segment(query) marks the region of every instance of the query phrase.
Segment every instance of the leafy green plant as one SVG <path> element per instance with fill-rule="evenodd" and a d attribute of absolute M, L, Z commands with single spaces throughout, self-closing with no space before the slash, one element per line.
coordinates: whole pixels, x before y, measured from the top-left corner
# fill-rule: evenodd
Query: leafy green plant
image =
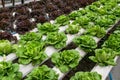
<path fill-rule="evenodd" d="M 97 19 L 98 15 L 97 13 L 93 12 L 88 12 L 85 16 L 89 18 L 91 22 L 93 22 Z"/>
<path fill-rule="evenodd" d="M 22 78 L 22 74 L 23 73 L 19 72 L 19 65 L 17 63 L 13 64 L 12 62 L 7 62 L 3 61 L 1 62 L 0 63 L 0 80 L 21 80 Z"/>
<path fill-rule="evenodd" d="M 6 55 L 12 52 L 13 52 L 13 48 L 11 43 L 7 40 L 0 40 L 0 55 Z"/>
<path fill-rule="evenodd" d="M 31 61 L 33 65 L 39 64 L 40 63 L 47 58 L 47 56 L 44 52 L 44 47 L 45 43 L 42 42 L 30 41 L 28 42 L 24 45 L 20 45 L 17 49 L 16 53 L 18 58 L 19 58 L 18 61 L 19 63 L 24 64 L 29 64 Z"/>
<path fill-rule="evenodd" d="M 78 25 L 80 24 L 69 24 L 67 30 L 66 28 L 66 33 L 70 34 L 74 34 L 78 33 L 81 27 L 81 26 Z"/>
<path fill-rule="evenodd" d="M 87 25 L 89 23 L 90 19 L 88 17 L 84 16 L 79 16 L 81 17 L 77 17 L 73 23 L 74 24 L 79 24 L 81 26 Z"/>
<path fill-rule="evenodd" d="M 105 66 L 112 65 L 114 66 L 116 63 L 114 61 L 115 56 L 119 54 L 119 53 L 116 52 L 111 49 L 107 48 L 104 48 L 100 49 L 96 49 L 95 52 L 95 56 L 90 56 L 89 58 L 93 61 L 97 63 L 101 66 Z"/>
<path fill-rule="evenodd" d="M 62 16 L 57 17 L 55 21 L 55 23 L 60 25 L 63 26 L 69 24 L 69 17 L 64 15 L 60 15 Z"/>
<path fill-rule="evenodd" d="M 114 21 L 106 16 L 100 16 L 95 20 L 95 24 L 105 28 L 106 29 L 108 29 L 110 26 L 111 25 L 115 22 Z"/>
<path fill-rule="evenodd" d="M 56 72 L 50 68 L 45 65 L 44 65 L 40 67 L 37 67 L 29 74 L 25 80 L 58 80 L 58 74 L 56 74 Z"/>
<path fill-rule="evenodd" d="M 51 33 L 47 35 L 46 41 L 45 41 L 47 45 L 51 45 L 58 49 L 65 47 L 66 45 L 67 36 L 62 32 L 61 33 L 55 32 L 53 33 Z"/>
<path fill-rule="evenodd" d="M 31 32 L 26 33 L 25 35 L 21 35 L 20 38 L 19 42 L 20 44 L 24 44 L 29 41 L 36 41 L 40 42 L 42 37 L 43 36 L 39 33 Z"/>
<path fill-rule="evenodd" d="M 71 79 L 69 80 L 102 80 L 102 76 L 96 72 L 78 72 L 74 75 L 76 76 L 71 77 Z"/>
<path fill-rule="evenodd" d="M 119 52 L 120 50 L 120 31 L 115 31 L 113 35 L 112 33 L 106 42 L 105 40 L 105 42 L 102 46 L 106 48 L 110 48 L 115 51 Z"/>
<path fill-rule="evenodd" d="M 60 71 L 64 73 L 67 72 L 72 68 L 74 68 L 79 64 L 80 56 L 79 52 L 75 50 L 65 50 L 65 51 L 57 53 L 57 52 L 53 54 L 51 59 L 52 61 L 56 66 L 57 67 L 61 70 Z"/>
<path fill-rule="evenodd" d="M 120 18 L 120 6 L 116 6 L 114 10 L 112 10 L 112 12 L 115 16 Z"/>
<path fill-rule="evenodd" d="M 82 14 L 78 11 L 74 11 L 72 12 L 68 15 L 70 19 L 75 20 L 76 17 L 80 17 L 81 15 Z"/>
<path fill-rule="evenodd" d="M 104 28 L 99 26 L 96 26 L 88 28 L 84 34 L 85 34 L 98 37 L 98 38 L 102 38 L 104 36 L 106 32 Z"/>
<path fill-rule="evenodd" d="M 87 52 L 90 52 L 97 47 L 97 44 L 93 38 L 94 37 L 92 37 L 88 35 L 84 35 L 74 38 L 73 42 L 77 45 L 82 49 Z"/>
<path fill-rule="evenodd" d="M 59 29 L 59 25 L 55 24 L 52 24 L 48 22 L 47 22 L 43 24 L 38 23 L 40 24 L 37 24 L 38 29 L 41 34 L 47 34 L 48 32 L 48 34 L 53 32 L 57 32 Z"/>

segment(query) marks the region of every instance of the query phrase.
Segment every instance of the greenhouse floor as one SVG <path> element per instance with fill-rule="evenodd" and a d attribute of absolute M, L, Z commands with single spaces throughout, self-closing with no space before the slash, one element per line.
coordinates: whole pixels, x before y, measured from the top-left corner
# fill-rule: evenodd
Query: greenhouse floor
<path fill-rule="evenodd" d="M 113 80 L 120 80 L 120 56 L 117 61 L 117 64 L 111 71 L 113 78 Z M 110 80 L 108 77 L 106 80 Z"/>

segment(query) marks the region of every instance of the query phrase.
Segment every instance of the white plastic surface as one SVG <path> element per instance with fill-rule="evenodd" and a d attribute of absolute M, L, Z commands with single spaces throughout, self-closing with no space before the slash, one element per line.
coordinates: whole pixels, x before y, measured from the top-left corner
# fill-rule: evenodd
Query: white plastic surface
<path fill-rule="evenodd" d="M 62 78 L 65 74 L 61 72 L 58 68 L 55 67 L 51 68 L 55 71 L 56 71 L 57 74 L 59 74 L 58 80 L 62 80 Z"/>
<path fill-rule="evenodd" d="M 45 52 L 49 57 L 55 52 L 59 51 L 52 46 L 48 46 L 47 48 L 46 46 Z"/>
<path fill-rule="evenodd" d="M 19 71 L 21 71 L 23 75 L 24 78 L 29 72 L 30 74 L 31 70 L 35 67 L 31 64 L 27 65 L 20 65 L 20 67 Z"/>
<path fill-rule="evenodd" d="M 68 27 L 68 25 L 60 27 L 59 28 L 59 32 L 64 32 Z"/>

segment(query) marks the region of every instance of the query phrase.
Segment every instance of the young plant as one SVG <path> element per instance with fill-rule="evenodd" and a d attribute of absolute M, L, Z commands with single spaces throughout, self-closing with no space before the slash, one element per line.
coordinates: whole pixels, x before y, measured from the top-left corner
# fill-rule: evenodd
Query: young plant
<path fill-rule="evenodd" d="M 30 41 L 25 44 L 26 45 L 23 44 L 19 46 L 18 47 L 16 52 L 17 56 L 18 58 L 19 56 L 18 62 L 22 64 L 29 64 L 31 61 L 33 65 L 39 64 L 47 58 L 47 56 L 44 52 L 44 45 L 46 45 L 42 42 Z"/>
<path fill-rule="evenodd" d="M 55 21 L 55 23 L 61 25 L 61 26 L 65 26 L 65 25 L 69 24 L 69 17 L 68 17 L 64 15 L 60 15 L 62 16 L 57 17 Z"/>
<path fill-rule="evenodd" d="M 30 74 L 28 74 L 26 79 L 24 80 L 58 80 L 58 74 L 53 70 L 45 65 L 44 65 L 40 67 L 37 67 L 34 69 L 33 70 Z"/>
<path fill-rule="evenodd" d="M 84 34 L 85 34 L 98 37 L 98 38 L 102 38 L 105 34 L 106 32 L 104 28 L 96 25 L 96 26 L 88 28 Z"/>
<path fill-rule="evenodd" d="M 102 76 L 96 72 L 78 72 L 74 75 L 76 76 L 71 77 L 71 79 L 69 80 L 102 80 Z"/>
<path fill-rule="evenodd" d="M 57 53 L 55 53 L 53 54 L 51 59 L 52 61 L 56 66 L 57 67 L 59 68 L 61 72 L 65 73 L 69 71 L 71 69 L 76 67 L 79 63 L 80 57 L 80 53 L 78 51 L 74 50 L 65 50 L 65 51 Z"/>
<path fill-rule="evenodd" d="M 115 31 L 113 35 L 112 33 L 106 42 L 105 40 L 105 42 L 102 46 L 106 48 L 109 48 L 115 51 L 120 52 L 120 31 Z"/>
<path fill-rule="evenodd" d="M 71 24 L 67 25 L 70 26 L 66 29 L 66 33 L 70 34 L 74 34 L 78 33 L 81 27 L 80 28 L 79 24 Z"/>
<path fill-rule="evenodd" d="M 67 36 L 63 33 L 53 32 L 55 33 L 51 33 L 47 35 L 46 42 L 47 45 L 51 45 L 58 49 L 62 48 L 66 46 Z"/>
<path fill-rule="evenodd" d="M 38 29 L 41 34 L 45 34 L 55 32 L 57 32 L 59 28 L 59 26 L 55 24 L 52 24 L 48 22 L 44 23 L 43 25 L 41 24 L 37 24 Z"/>
<path fill-rule="evenodd" d="M 114 66 L 116 63 L 114 61 L 115 56 L 119 54 L 111 49 L 107 48 L 103 48 L 101 49 L 96 49 L 95 52 L 95 56 L 90 56 L 89 58 L 93 61 L 97 63 L 101 66 L 105 66 L 112 65 Z"/>
<path fill-rule="evenodd" d="M 77 37 L 72 41 L 76 44 L 82 49 L 87 52 L 91 52 L 93 50 L 97 47 L 97 44 L 93 38 L 94 37 L 92 37 L 88 35 L 84 35 Z"/>
<path fill-rule="evenodd" d="M 0 40 L 0 55 L 6 55 L 11 53 L 12 51 L 13 53 L 13 48 L 11 43 L 7 40 Z"/>
<path fill-rule="evenodd" d="M 77 18 L 75 17 L 80 17 L 81 15 L 81 13 L 77 11 L 74 11 L 72 12 L 68 15 L 70 19 L 75 20 Z"/>
<path fill-rule="evenodd" d="M 22 78 L 22 74 L 23 73 L 19 72 L 19 65 L 17 63 L 13 64 L 12 62 L 7 62 L 3 61 L 1 62 L 0 63 L 0 80 L 21 80 Z"/>
<path fill-rule="evenodd" d="M 95 24 L 105 28 L 106 29 L 108 29 L 110 26 L 111 25 L 115 22 L 111 19 L 107 17 L 109 16 L 102 16 L 98 17 L 95 21 Z"/>
<path fill-rule="evenodd" d="M 79 24 L 80 26 L 84 26 L 88 24 L 90 20 L 87 16 L 79 16 L 81 17 L 77 17 L 73 23 L 74 24 Z"/>
<path fill-rule="evenodd" d="M 20 38 L 19 43 L 24 44 L 28 42 L 29 41 L 36 41 L 40 42 L 42 37 L 43 36 L 39 33 L 31 32 L 26 33 L 25 35 L 21 35 Z"/>

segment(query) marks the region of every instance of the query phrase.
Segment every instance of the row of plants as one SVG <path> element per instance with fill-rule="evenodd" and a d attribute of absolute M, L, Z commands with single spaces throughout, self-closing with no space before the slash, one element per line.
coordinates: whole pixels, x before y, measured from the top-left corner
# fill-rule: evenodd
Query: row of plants
<path fill-rule="evenodd" d="M 1 68 L 0 75 L 1 73 L 0 78 L 2 80 L 7 80 L 5 79 L 12 80 L 21 80 L 22 78 L 22 74 L 19 70 L 19 65 L 15 63 L 16 64 L 10 63 L 12 62 L 8 62 L 2 61 L 4 62 L 0 62 L 0 70 Z M 58 80 L 58 76 L 59 76 L 56 72 L 47 66 L 45 65 L 44 65 L 40 67 L 36 67 L 28 76 L 27 74 L 27 78 L 24 80 L 31 80 L 35 79 L 36 80 L 42 79 L 45 80 L 43 79 L 54 80 Z M 98 73 L 94 72 L 77 72 L 79 73 L 75 73 L 77 74 L 69 80 L 76 80 L 81 79 L 82 80 L 86 79 L 86 80 L 90 79 L 95 80 L 101 80 L 101 77 Z"/>
<path fill-rule="evenodd" d="M 40 33 L 33 33 L 35 32 L 28 33 L 22 36 L 16 48 L 16 51 L 14 51 L 18 54 L 17 55 L 20 59 L 18 61 L 23 64 L 28 64 L 33 61 L 33 63 L 34 65 L 34 62 L 38 62 L 36 61 L 34 61 L 33 53 L 36 52 L 36 56 L 40 55 L 44 53 L 44 47 L 47 45 L 51 45 L 58 49 L 60 49 L 66 46 L 66 42 L 67 38 L 65 34 L 63 33 L 58 33 L 58 28 L 60 25 L 64 25 L 69 24 L 69 17 L 64 15 L 63 15 L 59 17 L 55 20 L 55 24 L 47 23 L 41 24 L 37 24 L 38 28 L 38 29 Z M 87 52 L 91 52 L 93 50 L 97 47 L 97 43 L 95 41 L 92 37 L 87 35 L 82 35 L 84 36 L 77 37 L 72 41 L 76 44 L 82 49 Z M 103 33 L 105 34 L 105 31 L 104 33 L 102 29 L 100 33 L 95 29 L 94 31 L 93 29 L 94 34 Z M 44 41 L 41 39 L 43 34 L 45 34 L 47 35 L 47 37 L 45 41 Z M 0 53 L 2 54 L 6 54 L 11 53 L 9 52 L 13 50 L 11 50 L 7 52 L 7 48 L 2 45 L 5 50 L 6 48 L 6 51 L 5 53 Z M 94 6 L 95 3 L 96 3 L 96 4 L 100 2 L 100 1 L 94 3 L 92 5 Z M 80 24 L 75 24 L 77 26 L 79 25 L 80 27 Z M 36 51 L 37 47 L 39 50 Z M 40 56 L 38 59 L 39 61 L 39 58 L 41 58 Z M 79 14 L 81 10 L 82 11 L 81 9 L 79 12 Z M 70 24 L 71 25 L 73 26 L 74 25 Z M 42 53 L 39 52 L 43 51 L 42 52 Z M 26 62 L 23 61 L 26 60 Z M 110 3 L 113 1 L 109 2 Z M 36 49 L 31 49 L 34 48 Z M 40 61 L 41 62 L 44 60 Z M 78 16 L 77 18 L 79 18 Z M 74 21 L 72 22 L 74 23 Z M 41 32 L 42 34 L 40 34 Z M 3 50 L 2 48 L 1 50 Z M 86 11 L 86 8 L 85 9 Z M 92 33 L 92 30 L 91 31 Z M 102 35 L 103 37 L 103 34 Z M 29 56 L 30 55 L 32 56 Z"/>
<path fill-rule="evenodd" d="M 34 23 L 43 23 L 47 21 L 51 21 L 49 20 L 54 19 L 59 16 L 63 14 L 65 14 L 69 13 L 74 10 L 79 8 L 80 7 L 81 7 L 88 4 L 89 3 L 89 4 L 93 2 L 94 1 L 90 2 L 92 1 L 87 2 L 85 0 L 82 6 L 82 4 L 81 1 L 75 0 L 68 1 L 60 0 L 40 0 L 42 1 L 31 2 L 27 4 L 23 5 L 18 5 L 14 7 L 8 8 L 1 8 L 0 11 L 0 29 L 7 31 L 16 32 L 21 34 L 25 34 L 24 33 L 29 31 L 36 27 L 36 24 Z M 32 19 L 34 18 L 36 20 L 33 22 L 29 21 Z M 16 27 L 13 26 L 14 22 L 16 25 Z M 75 2 L 74 3 L 74 4 L 71 3 Z"/>
<path fill-rule="evenodd" d="M 120 35 L 120 31 L 116 30 L 113 34 L 111 34 L 109 38 L 108 37 L 108 41 L 107 39 L 102 46 L 102 48 L 100 49 L 96 49 L 95 52 L 95 56 L 88 57 L 91 59 L 91 60 L 97 63 L 101 66 L 106 66 L 111 65 L 115 66 L 116 64 L 114 60 L 115 57 L 120 55 L 119 49 Z"/>
<path fill-rule="evenodd" d="M 32 65 L 39 64 L 47 58 L 47 56 L 44 52 L 46 42 L 48 44 L 46 45 L 51 45 L 56 46 L 56 48 L 62 46 L 60 45 L 64 46 L 66 39 L 66 37 L 64 37 L 65 36 L 64 33 L 61 33 L 55 32 L 59 29 L 54 29 L 53 27 L 53 31 L 51 31 L 52 29 L 48 29 L 44 28 L 47 27 L 44 25 L 46 24 L 47 26 L 49 28 L 48 25 L 52 26 L 51 25 L 49 22 L 47 25 L 46 23 L 44 24 L 40 24 L 37 26 L 40 26 L 39 29 L 40 33 L 41 32 L 40 30 L 44 31 L 43 32 L 43 34 L 35 33 L 34 32 L 30 33 L 27 34 L 22 36 L 20 41 L 19 41 L 18 45 L 13 45 L 15 46 L 14 48 L 16 51 L 17 55 L 19 58 L 19 63 L 24 64 L 29 64 L 31 62 L 34 64 Z M 78 52 L 74 50 L 65 50 L 67 51 L 59 52 L 59 55 L 58 53 L 54 53 L 51 58 L 52 62 L 62 71 L 60 72 L 67 72 L 71 69 L 76 67 L 78 65 L 80 58 L 80 56 Z M 87 52 L 88 52 L 95 49 L 96 48 L 96 44 L 94 40 L 91 36 L 87 35 L 83 35 L 79 37 L 74 39 L 74 43 L 78 45 L 79 47 Z M 70 21 L 66 20 L 62 22 L 61 23 L 61 19 L 59 23 L 59 19 L 60 18 L 56 19 L 56 24 L 54 25 L 58 24 L 56 25 L 64 25 L 68 24 L 68 22 Z M 37 71 L 39 71 L 40 70 L 35 70 L 36 74 L 35 77 L 31 72 L 31 75 L 27 78 L 29 78 L 28 80 L 34 79 L 35 78 L 39 79 L 39 77 L 36 77 L 37 74 L 40 75 Z M 50 37 L 47 37 L 45 41 L 45 43 L 42 39 L 42 35 L 45 34 Z M 78 26 L 84 25 L 84 26 L 87 24 L 83 24 L 79 23 L 81 24 L 72 24 L 75 25 L 80 25 Z M 41 29 L 41 25 L 46 27 L 43 27 L 43 29 Z M 55 78 L 50 77 L 51 80 Z M 64 38 L 62 38 L 58 36 L 64 36 L 62 37 Z M 55 73 L 51 71 L 51 73 L 55 74 Z M 49 76 L 45 76 L 45 78 L 47 77 L 48 80 L 48 77 Z M 44 30 L 48 30 L 47 32 Z M 62 23 L 65 22 L 65 24 Z M 33 75 L 33 79 L 32 76 L 32 74 Z M 28 35 L 30 36 L 25 36 Z M 111 25 L 110 23 L 109 25 Z M 56 80 L 56 78 L 54 79 Z M 47 33 L 49 34 L 46 34 Z M 60 34 L 62 35 L 59 35 Z M 54 37 L 56 38 L 53 38 Z M 57 38 L 58 37 L 60 38 Z M 75 61 L 77 62 L 74 62 Z"/>
<path fill-rule="evenodd" d="M 55 64 L 56 67 L 58 67 L 60 69 L 61 72 L 65 73 L 65 72 L 68 72 L 71 68 L 75 68 L 78 65 L 79 61 L 80 58 L 78 59 L 78 55 L 76 54 L 76 56 L 75 55 L 73 55 L 74 53 L 70 52 L 70 50 L 66 50 L 62 52 L 59 52 L 59 54 L 55 53 L 52 56 L 51 59 L 52 62 Z M 81 36 L 74 39 L 74 43 L 78 44 L 80 48 L 81 48 L 87 52 L 91 52 L 91 50 L 94 50 L 97 46 L 96 42 L 94 40 L 91 36 L 88 35 L 83 35 L 83 36 Z M 97 76 L 94 76 L 95 78 L 94 78 L 90 76 L 92 78 L 95 80 L 97 79 L 97 80 L 101 80 L 101 76 L 100 75 L 98 75 L 95 73 Z M 72 78 L 71 80 L 76 80 L 76 79 L 79 79 L 79 76 L 78 75 Z M 76 62 L 74 62 L 74 64 L 68 62 L 73 62 L 73 61 L 76 61 Z M 62 24 L 59 25 L 64 25 L 64 23 L 63 22 L 61 22 Z M 114 53 L 114 51 L 113 52 L 110 52 L 109 56 L 111 53 Z M 114 58 L 114 56 L 111 56 L 111 58 Z M 90 73 L 86 73 L 86 75 L 90 74 Z M 65 56 L 65 53 L 67 54 L 67 56 Z M 86 80 L 90 78 L 85 78 Z M 73 54 L 69 54 L 69 52 Z M 73 55 L 74 57 L 71 57 Z M 68 56 L 68 55 L 70 55 L 70 56 Z M 32 75 L 30 77 L 32 77 Z M 117 55 L 117 54 L 114 54 Z M 76 58 L 73 58 L 76 57 Z M 76 60 L 73 59 L 76 59 Z M 82 42 L 84 42 L 82 43 Z M 109 63 L 109 61 L 108 62 Z M 68 64 L 66 65 L 66 64 Z M 91 74 L 92 75 L 92 73 Z M 84 79 L 84 77 L 83 78 Z M 65 22 L 65 21 L 64 21 Z M 110 24 L 109 24 L 110 25 Z M 104 35 L 103 35 L 104 36 Z M 72 51 L 72 50 L 71 50 Z M 111 50 L 110 50 L 111 51 Z M 98 51 L 99 52 L 99 51 Z M 67 52 L 67 53 L 66 53 Z M 76 52 L 77 53 L 77 52 Z M 69 57 L 69 58 L 68 58 Z M 77 73 L 76 73 L 77 74 Z M 80 73 L 79 74 L 80 74 Z"/>

